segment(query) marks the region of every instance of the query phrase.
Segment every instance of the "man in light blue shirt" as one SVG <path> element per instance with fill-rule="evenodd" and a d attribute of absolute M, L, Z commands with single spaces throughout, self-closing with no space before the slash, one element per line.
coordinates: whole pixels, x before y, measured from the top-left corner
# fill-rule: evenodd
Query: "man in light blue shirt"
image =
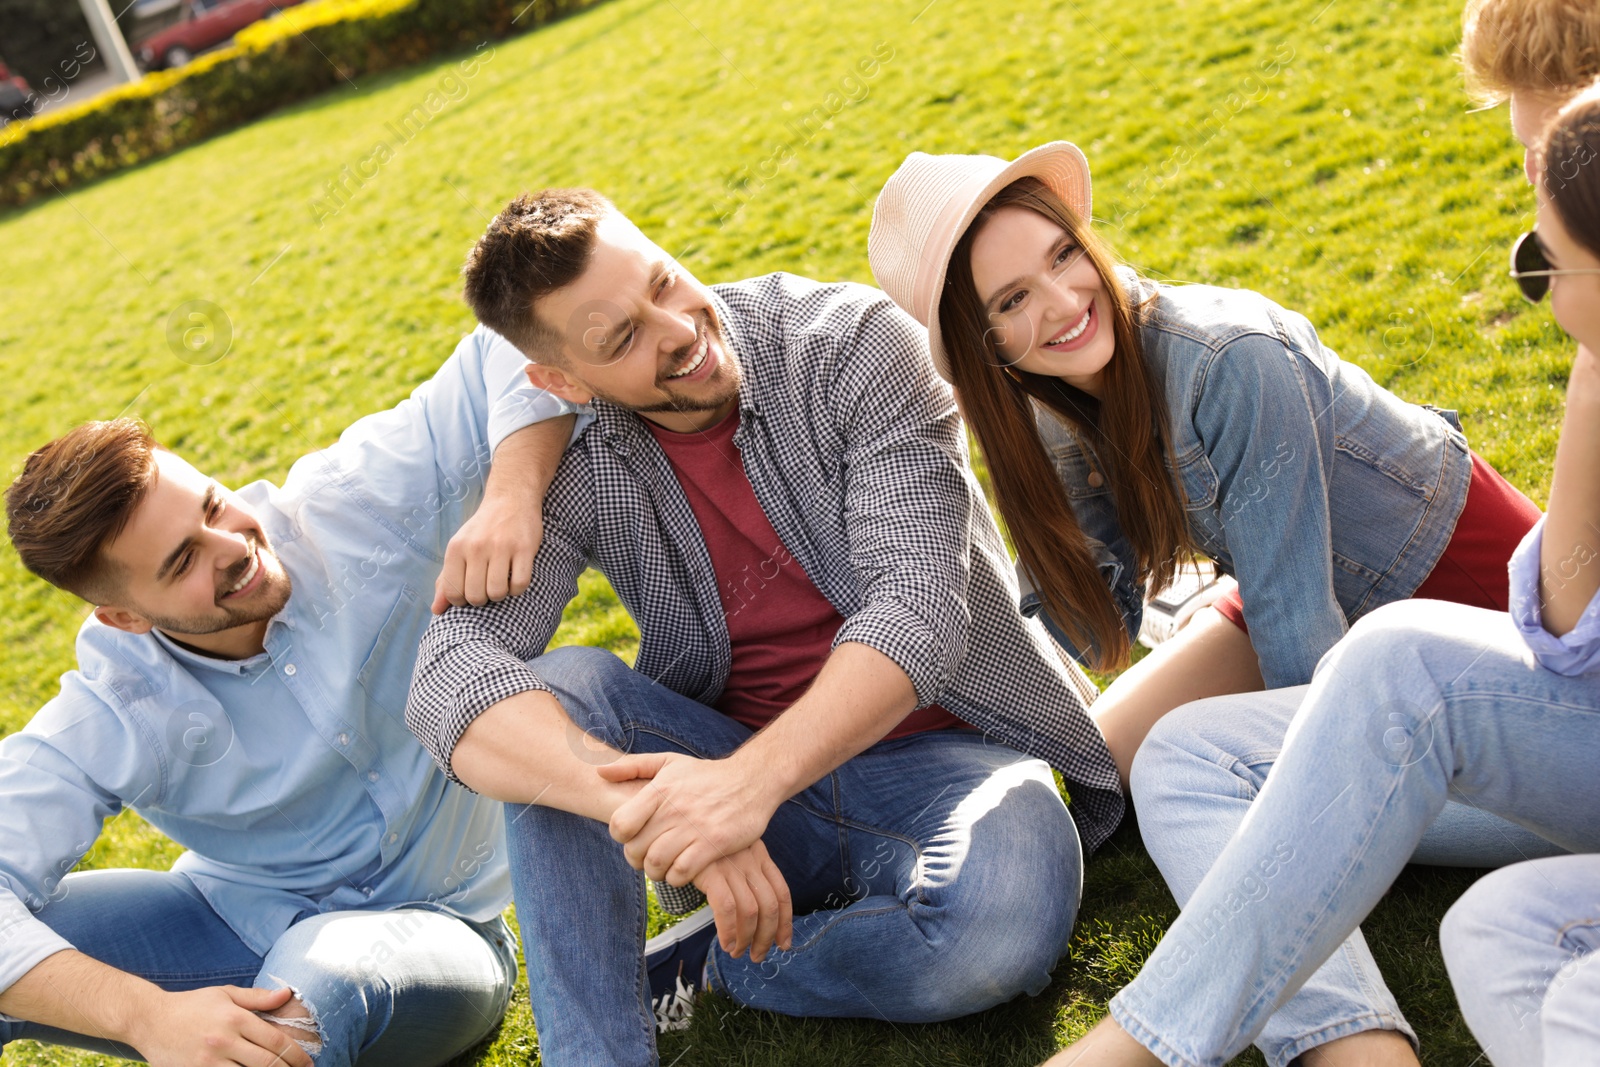
<path fill-rule="evenodd" d="M 298 460 L 280 487 L 261 480 L 234 493 L 156 444 L 136 419 L 86 424 L 36 452 L 6 496 L 11 539 L 31 571 L 97 606 L 77 637 L 78 666 L 26 728 L 0 742 L 0 1046 L 23 1037 L 85 1047 L 160 1064 L 324 1065 L 436 1066 L 481 1040 L 500 1022 L 515 978 L 515 945 L 500 915 L 511 899 L 501 805 L 450 783 L 406 728 L 403 715 L 418 642 L 434 610 L 525 589 L 539 535 L 539 503 L 572 429 L 571 407 L 529 386 L 521 353 L 482 327 L 464 339 L 437 374 L 394 409 L 359 420 L 331 447 Z M 187 850 L 169 872 L 110 870 L 69 874 L 110 816 L 129 806 Z"/>

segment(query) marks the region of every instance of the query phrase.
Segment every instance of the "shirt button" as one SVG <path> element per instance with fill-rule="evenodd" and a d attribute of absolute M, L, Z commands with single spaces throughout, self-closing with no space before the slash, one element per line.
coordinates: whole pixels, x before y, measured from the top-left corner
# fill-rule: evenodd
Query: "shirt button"
<path fill-rule="evenodd" d="M 396 843 L 398 840 L 398 833 L 390 833 L 387 838 L 387 843 L 392 844 Z"/>
<path fill-rule="evenodd" d="M 337 737 L 337 743 L 341 746 L 346 746 L 349 742 L 349 735 L 346 733 L 340 733 Z"/>
<path fill-rule="evenodd" d="M 1104 484 L 1104 480 L 1101 474 L 1097 471 L 1091 471 L 1086 479 L 1089 486 L 1093 488 L 1099 488 Z"/>
<path fill-rule="evenodd" d="M 285 665 L 284 672 L 287 676 L 294 676 L 297 672 L 296 666 L 292 663 Z"/>
<path fill-rule="evenodd" d="M 374 889 L 369 886 L 367 887 L 363 887 L 362 892 L 365 896 L 370 897 L 374 894 Z"/>
<path fill-rule="evenodd" d="M 368 780 L 372 782 L 377 782 L 381 777 L 378 771 L 372 770 L 367 773 Z"/>

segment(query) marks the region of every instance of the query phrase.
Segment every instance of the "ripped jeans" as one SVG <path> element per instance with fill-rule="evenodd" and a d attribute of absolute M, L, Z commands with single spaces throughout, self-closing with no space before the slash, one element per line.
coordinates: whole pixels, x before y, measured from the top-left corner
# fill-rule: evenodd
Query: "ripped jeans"
<path fill-rule="evenodd" d="M 315 1029 L 288 1034 L 302 1043 L 319 1067 L 437 1067 L 487 1037 L 500 1024 L 516 978 L 515 944 L 504 920 L 479 925 L 438 912 L 419 909 L 329 912 L 295 923 L 263 958 L 252 952 L 213 911 L 188 877 L 168 872 L 124 869 L 77 872 L 63 880 L 64 895 L 37 916 L 86 955 L 175 992 L 222 985 L 294 989 L 314 1019 Z M 0 1049 L 16 1040 L 34 1040 L 138 1060 L 135 1049 L 100 1037 L 75 1033 L 0 1016 Z"/>

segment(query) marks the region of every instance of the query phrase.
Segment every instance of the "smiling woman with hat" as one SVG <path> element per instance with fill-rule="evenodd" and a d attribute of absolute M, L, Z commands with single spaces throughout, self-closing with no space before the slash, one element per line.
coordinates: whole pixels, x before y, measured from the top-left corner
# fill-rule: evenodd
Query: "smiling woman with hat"
<path fill-rule="evenodd" d="M 1155 283 L 1118 264 L 1092 226 L 1089 167 L 1076 146 L 1055 141 L 1016 158 L 911 154 L 887 183 L 876 205 L 868 243 L 872 270 L 887 295 L 928 328 L 933 364 L 952 383 L 986 460 L 1000 511 L 1059 642 L 1100 669 L 1124 666 L 1148 596 L 1161 591 L 1184 560 L 1201 553 L 1238 580 L 1238 589 L 1120 677 L 1091 709 L 1139 810 L 1144 841 L 1180 905 L 1192 895 L 1250 806 L 1231 761 L 1211 765 L 1226 789 L 1153 746 L 1135 770 L 1134 755 L 1155 723 L 1172 708 L 1202 697 L 1300 685 L 1355 620 L 1386 603 L 1419 596 L 1504 611 L 1508 601 L 1507 559 L 1540 512 L 1469 449 L 1453 414 L 1404 402 L 1323 345 L 1308 320 L 1249 290 Z M 1331 1042 L 1362 1063 L 1414 1063 L 1404 1022 L 1363 942 L 1354 936 L 1267 1025 L 1256 1041 L 1275 1067 Z M 1498 866 L 1554 847 L 1508 822 L 1449 804 L 1412 858 L 1418 862 Z M 1248 701 L 1208 701 L 1193 709 L 1249 752 L 1274 753 L 1283 745 L 1288 717 L 1256 714 Z"/>
<path fill-rule="evenodd" d="M 1238 589 L 1117 680 L 1096 705 L 1096 715 L 1126 783 L 1137 748 L 1160 715 L 1198 697 L 1307 683 L 1317 662 L 1357 618 L 1387 602 L 1420 595 L 1505 610 L 1506 560 L 1540 512 L 1469 448 L 1453 414 L 1404 402 L 1323 345 L 1308 320 L 1251 291 L 1153 282 L 1118 264 L 1091 225 L 1090 171 L 1073 144 L 1053 141 L 1008 162 L 989 156 L 911 154 L 888 181 L 876 204 L 868 243 L 872 271 L 890 297 L 927 327 L 935 368 L 953 384 L 988 465 L 1000 511 L 1057 639 L 1080 659 L 1102 669 L 1125 667 L 1147 596 L 1162 591 L 1185 560 L 1203 554 L 1238 580 Z"/>

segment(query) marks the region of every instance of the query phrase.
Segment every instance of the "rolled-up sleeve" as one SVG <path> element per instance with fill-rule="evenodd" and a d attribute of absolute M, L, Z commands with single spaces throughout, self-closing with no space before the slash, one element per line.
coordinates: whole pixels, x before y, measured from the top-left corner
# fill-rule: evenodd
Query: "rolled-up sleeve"
<path fill-rule="evenodd" d="M 575 440 L 593 419 L 592 410 L 586 406 L 575 405 L 553 394 L 532 386 L 526 374 L 528 359 L 505 338 L 484 326 L 479 326 L 462 344 L 475 343 L 482 352 L 482 372 L 488 400 L 487 438 L 491 454 L 511 434 L 527 426 L 566 414 L 577 415 L 570 440 Z"/>
<path fill-rule="evenodd" d="M 1510 611 L 1514 622 L 1537 661 L 1545 668 L 1564 676 L 1576 676 L 1600 670 L 1600 594 L 1589 602 L 1571 631 L 1559 637 L 1545 630 L 1542 617 L 1542 600 L 1540 590 L 1541 556 L 1545 520 L 1541 519 L 1523 539 L 1510 560 Z"/>
<path fill-rule="evenodd" d="M 389 535 L 415 552 L 441 560 L 450 539 L 481 501 L 495 448 L 510 434 L 539 421 L 578 410 L 571 405 L 533 387 L 523 371 L 528 361 L 513 346 L 481 326 L 464 338 L 436 373 L 393 408 L 361 418 L 344 431 L 335 445 L 297 460 L 283 488 L 290 495 L 327 486 L 329 472 L 338 472 L 342 494 L 328 494 L 322 505 L 342 510 L 352 502 L 388 529 Z M 580 413 L 578 431 L 588 416 Z"/>
<path fill-rule="evenodd" d="M 148 796 L 157 774 L 150 748 L 71 671 L 64 679 L 62 694 L 47 704 L 25 729 L 0 741 L 0 925 L 0 991 L 4 991 L 48 956 L 73 947 L 35 915 L 61 892 L 61 882 L 98 838 L 104 820 L 123 809 L 122 794 L 133 784 L 145 782 L 135 790 Z"/>
<path fill-rule="evenodd" d="M 46 958 L 73 946 L 36 918 L 8 888 L 0 887 L 0 992 L 4 992 Z"/>
<path fill-rule="evenodd" d="M 858 328 L 841 349 L 833 410 L 840 413 L 839 430 L 845 442 L 846 516 L 850 562 L 864 595 L 860 609 L 850 614 L 836 636 L 835 645 L 848 641 L 871 646 L 898 664 L 914 685 L 919 705 L 934 704 L 953 680 L 965 655 L 971 618 L 967 602 L 971 545 L 971 505 L 978 495 L 970 485 L 954 397 L 933 371 L 924 331 L 901 310 L 885 300 L 864 310 Z"/>
<path fill-rule="evenodd" d="M 545 500 L 545 536 L 535 560 L 531 584 L 524 593 L 481 606 L 453 607 L 431 623 L 420 645 L 406 712 L 408 726 L 451 780 L 460 783 L 451 766 L 452 752 L 471 723 L 488 708 L 521 692 L 550 690 L 528 663 L 542 652 L 559 625 L 565 605 L 576 595 L 578 578 L 588 565 L 594 518 L 593 495 L 584 476 L 585 456 L 569 451 Z"/>

